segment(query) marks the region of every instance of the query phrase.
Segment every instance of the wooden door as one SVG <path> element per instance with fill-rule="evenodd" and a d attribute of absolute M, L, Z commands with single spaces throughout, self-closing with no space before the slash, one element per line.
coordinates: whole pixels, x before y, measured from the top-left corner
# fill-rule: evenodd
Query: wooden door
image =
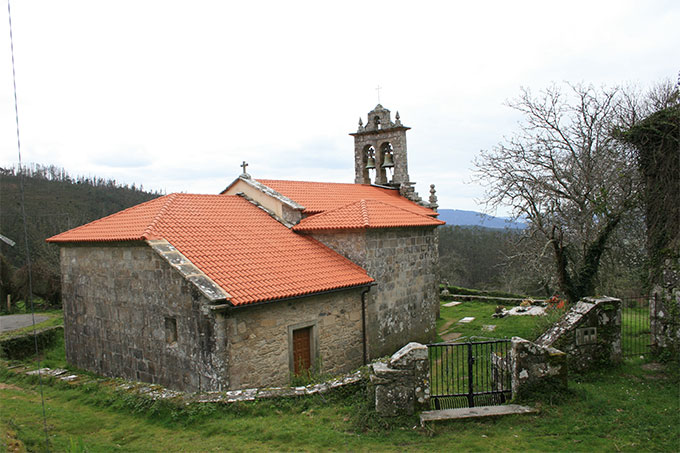
<path fill-rule="evenodd" d="M 306 328 L 298 329 L 293 331 L 293 349 L 294 371 L 295 375 L 307 374 L 311 366 L 311 360 L 312 356 L 311 351 L 311 331 L 312 327 L 308 327 Z"/>

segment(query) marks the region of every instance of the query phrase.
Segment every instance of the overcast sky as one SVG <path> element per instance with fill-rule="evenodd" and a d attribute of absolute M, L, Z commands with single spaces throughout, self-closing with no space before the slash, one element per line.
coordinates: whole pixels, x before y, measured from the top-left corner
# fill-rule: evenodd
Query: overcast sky
<path fill-rule="evenodd" d="M 473 156 L 511 134 L 520 117 L 503 103 L 519 94 L 521 85 L 537 91 L 554 82 L 570 81 L 609 85 L 631 83 L 646 87 L 663 79 L 676 79 L 680 68 L 680 1 L 492 1 L 488 2 L 368 1 L 305 2 L 289 1 L 52 1 L 11 0 L 23 161 L 58 165 L 75 175 L 94 175 L 168 192 L 218 193 L 240 173 L 240 162 L 249 161 L 248 172 L 255 178 L 353 182 L 353 139 L 348 135 L 378 102 L 376 87 L 381 85 L 380 102 L 413 130 L 408 131 L 409 173 L 421 196 L 427 198 L 430 183 L 436 183 L 441 208 L 480 210 L 481 187 L 470 183 Z M 7 12 L 0 23 L 0 166 L 17 165 L 17 158 Z"/>

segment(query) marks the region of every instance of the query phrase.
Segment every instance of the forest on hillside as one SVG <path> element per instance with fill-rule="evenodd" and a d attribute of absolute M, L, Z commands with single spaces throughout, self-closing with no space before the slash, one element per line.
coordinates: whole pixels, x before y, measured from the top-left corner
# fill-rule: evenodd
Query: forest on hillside
<path fill-rule="evenodd" d="M 487 290 L 495 290 L 535 297 L 551 297 L 559 292 L 552 266 L 550 250 L 534 238 L 527 237 L 523 230 L 491 228 L 476 226 L 447 226 L 439 227 L 440 281 L 450 285 Z M 617 296 L 639 295 L 643 293 L 647 272 L 647 263 L 642 216 L 629 219 L 613 239 L 602 260 L 597 287 L 598 294 Z M 543 251 L 543 256 L 537 256 L 536 250 Z"/>
<path fill-rule="evenodd" d="M 33 165 L 22 169 L 0 169 L 0 234 L 16 242 L 14 247 L 0 240 L 0 310 L 7 310 L 6 295 L 11 294 L 14 301 L 27 298 L 28 286 L 19 179 L 23 177 L 27 223 L 28 242 L 32 267 L 33 294 L 46 302 L 47 306 L 60 306 L 59 247 L 45 242 L 45 238 L 162 195 L 144 191 L 142 187 L 122 185 L 113 180 L 91 177 L 72 177 L 65 170 L 52 166 Z M 535 243 L 520 230 L 457 226 L 439 227 L 440 281 L 452 285 L 489 290 L 496 290 L 538 297 L 549 297 L 557 292 L 557 286 L 551 268 L 551 255 L 547 250 L 542 258 L 534 253 L 544 245 Z M 604 295 L 641 294 L 646 268 L 643 225 L 641 217 L 632 217 L 620 230 L 605 254 L 598 277 L 598 292 Z"/>
<path fill-rule="evenodd" d="M 121 184 L 116 181 L 95 177 L 71 176 L 63 168 L 33 164 L 22 168 L 0 168 L 0 234 L 14 242 L 14 247 L 0 240 L 0 306 L 6 310 L 6 295 L 11 294 L 13 300 L 25 299 L 28 289 L 28 276 L 26 270 L 26 251 L 21 204 L 21 185 L 23 179 L 28 246 L 31 261 L 33 293 L 51 305 L 60 305 L 59 247 L 46 243 L 45 239 L 59 233 L 159 196 L 161 194 L 147 192 L 140 186 Z"/>

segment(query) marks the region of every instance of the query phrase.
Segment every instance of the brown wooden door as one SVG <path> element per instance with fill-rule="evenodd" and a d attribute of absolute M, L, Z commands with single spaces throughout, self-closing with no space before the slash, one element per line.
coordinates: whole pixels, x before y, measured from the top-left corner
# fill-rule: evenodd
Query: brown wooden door
<path fill-rule="evenodd" d="M 293 349 L 294 371 L 295 375 L 307 374 L 311 366 L 311 327 L 306 327 L 308 328 L 298 329 L 293 331 Z"/>

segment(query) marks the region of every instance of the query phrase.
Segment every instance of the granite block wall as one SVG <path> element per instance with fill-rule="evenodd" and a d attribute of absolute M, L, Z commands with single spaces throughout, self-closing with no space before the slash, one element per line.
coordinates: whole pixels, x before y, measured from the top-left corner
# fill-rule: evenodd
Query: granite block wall
<path fill-rule="evenodd" d="M 291 333 L 294 329 L 312 327 L 312 366 L 317 367 L 316 372 L 333 374 L 347 372 L 363 365 L 363 349 L 361 307 L 361 289 L 350 289 L 336 292 L 234 309 L 226 314 L 229 350 L 229 381 L 233 389 L 287 385 L 291 379 L 292 365 Z"/>
<path fill-rule="evenodd" d="M 204 297 L 173 268 L 144 243 L 128 243 L 119 245 L 85 246 L 61 246 L 61 263 L 66 356 L 70 364 L 104 375 L 161 384 L 173 389 L 188 391 L 228 389 L 229 385 L 227 378 L 226 329 L 224 323 L 205 307 Z"/>
<path fill-rule="evenodd" d="M 314 232 L 313 237 L 364 268 L 378 282 L 367 295 L 367 332 L 369 359 L 392 354 L 407 342 L 413 341 L 423 343 L 431 342 L 435 336 L 435 323 L 439 307 L 437 284 L 437 273 L 438 255 L 437 234 L 434 228 L 421 227 L 417 228 L 396 228 L 374 229 L 339 232 Z"/>

